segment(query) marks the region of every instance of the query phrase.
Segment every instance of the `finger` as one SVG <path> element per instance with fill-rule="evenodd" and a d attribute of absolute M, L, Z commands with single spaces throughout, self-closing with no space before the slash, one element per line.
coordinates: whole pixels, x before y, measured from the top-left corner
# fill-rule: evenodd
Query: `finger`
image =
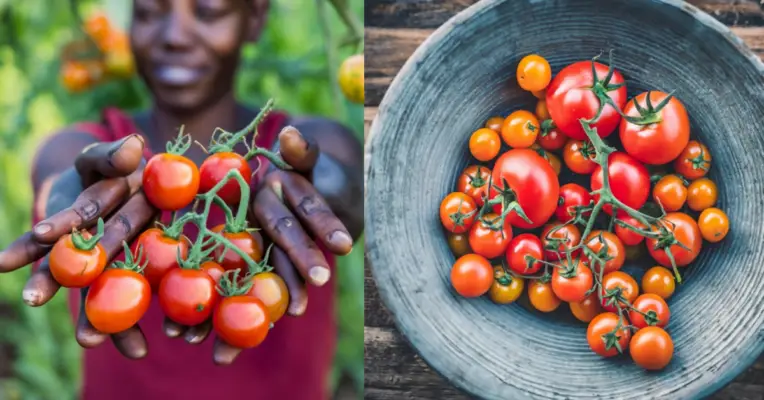
<path fill-rule="evenodd" d="M 346 255 L 353 249 L 353 241 L 347 229 L 341 221 L 333 212 L 323 197 L 307 179 L 299 175 L 286 172 L 276 172 L 270 175 L 275 178 L 269 178 L 266 184 L 271 185 L 280 185 L 286 201 L 294 212 L 311 232 L 314 238 L 318 239 L 332 252 L 338 255 Z"/>
<path fill-rule="evenodd" d="M 185 341 L 191 344 L 198 344 L 203 342 L 208 336 L 212 329 L 212 320 L 210 319 L 199 325 L 189 328 L 186 332 L 184 337 Z"/>
<path fill-rule="evenodd" d="M 85 148 L 75 161 L 75 167 L 82 178 L 83 183 L 86 187 L 98 180 L 103 178 L 122 177 L 129 175 L 138 168 L 143 157 L 144 141 L 138 134 L 134 134 L 114 142 L 100 143 L 94 144 Z"/>
<path fill-rule="evenodd" d="M 294 126 L 286 126 L 279 134 L 279 151 L 283 159 L 298 172 L 309 172 L 316 164 L 319 154 L 319 149 L 317 144 L 313 139 L 304 137 Z"/>
<path fill-rule="evenodd" d="M 32 263 L 46 255 L 50 250 L 52 246 L 48 244 L 42 244 L 34 240 L 31 232 L 27 232 L 14 241 L 5 249 L 0 254 L 0 273 L 10 272 Z"/>
<path fill-rule="evenodd" d="M 213 362 L 218 365 L 228 365 L 232 364 L 240 353 L 241 353 L 242 349 L 234 347 L 226 343 L 219 338 L 216 337 L 213 349 Z"/>
<path fill-rule="evenodd" d="M 300 276 L 292 263 L 286 253 L 278 247 L 274 246 L 271 251 L 271 262 L 274 268 L 274 272 L 284 280 L 288 290 L 289 296 L 289 304 L 287 310 L 287 314 L 291 316 L 300 316 L 305 312 L 308 302 L 308 297 L 306 287 L 304 281 Z"/>
<path fill-rule="evenodd" d="M 127 330 L 116 334 L 111 335 L 112 342 L 122 355 L 130 359 L 140 359 L 145 357 L 148 352 L 148 345 L 144 335 L 140 328 L 137 324 Z"/>
<path fill-rule="evenodd" d="M 257 193 L 254 205 L 254 215 L 271 240 L 278 246 L 285 251 L 304 279 L 314 285 L 321 286 L 329 280 L 331 274 L 326 260 L 323 254 L 305 232 L 292 214 L 276 195 L 273 191 L 266 187 Z"/>
<path fill-rule="evenodd" d="M 187 331 L 188 327 L 177 323 L 166 317 L 165 317 L 163 325 L 163 329 L 166 335 L 171 338 L 176 338 L 182 336 Z"/>
<path fill-rule="evenodd" d="M 104 235 L 100 242 L 104 249 L 109 260 L 112 259 L 123 250 L 123 241 L 130 243 L 143 227 L 150 223 L 158 211 L 152 207 L 141 190 L 127 201 L 113 216 L 109 218 L 104 227 Z"/>
<path fill-rule="evenodd" d="M 25 303 L 30 306 L 35 307 L 41 306 L 47 303 L 57 293 L 61 286 L 53 277 L 49 268 L 49 257 L 45 257 L 37 270 L 32 273 L 25 286 L 22 292 L 22 298 Z"/>
<path fill-rule="evenodd" d="M 88 289 L 87 287 L 80 290 L 80 308 L 77 322 L 75 330 L 75 339 L 80 346 L 87 349 L 89 348 L 93 348 L 101 344 L 107 339 L 108 335 L 101 332 L 94 328 L 87 318 L 85 310 L 85 305 Z"/>

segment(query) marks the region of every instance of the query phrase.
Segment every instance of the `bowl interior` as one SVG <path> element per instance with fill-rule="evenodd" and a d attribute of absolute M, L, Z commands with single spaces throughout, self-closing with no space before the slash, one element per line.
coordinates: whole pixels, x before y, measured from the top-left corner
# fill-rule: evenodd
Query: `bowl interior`
<path fill-rule="evenodd" d="M 486 398 L 667 398 L 696 398 L 718 389 L 754 360 L 764 347 L 764 265 L 762 218 L 764 164 L 760 159 L 764 146 L 764 84 L 762 63 L 720 24 L 691 6 L 671 1 L 625 0 L 483 1 L 452 19 L 422 45 L 403 68 L 382 102 L 367 150 L 367 256 L 383 298 L 405 335 L 430 365 L 464 390 Z M 727 239 L 716 245 L 706 244 L 697 260 L 682 271 L 685 281 L 669 302 L 673 314 L 668 328 L 675 342 L 674 359 L 661 373 L 648 373 L 635 366 L 627 356 L 604 361 L 589 350 L 585 338 L 586 324 L 572 322 L 565 304 L 554 314 L 544 315 L 519 305 L 499 306 L 484 298 L 467 300 L 454 295 L 447 277 L 454 258 L 448 248 L 437 214 L 439 202 L 453 188 L 457 175 L 471 161 L 467 150 L 469 135 L 495 113 L 504 116 L 517 109 L 533 109 L 536 98 L 520 89 L 515 80 L 515 66 L 523 56 L 534 52 L 546 57 L 555 73 L 571 62 L 583 60 L 614 49 L 613 63 L 626 77 L 630 97 L 647 89 L 671 91 L 685 104 L 691 119 L 691 135 L 708 146 L 714 158 L 709 175 L 719 186 L 718 206 L 728 213 L 732 227 Z M 653 263 L 645 259 L 626 266 L 638 278 Z"/>

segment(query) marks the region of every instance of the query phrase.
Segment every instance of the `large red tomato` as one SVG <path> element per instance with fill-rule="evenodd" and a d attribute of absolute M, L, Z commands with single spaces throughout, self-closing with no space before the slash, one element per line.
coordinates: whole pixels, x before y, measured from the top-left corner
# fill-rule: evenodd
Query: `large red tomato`
<path fill-rule="evenodd" d="M 641 163 L 626 153 L 620 152 L 612 152 L 608 159 L 608 174 L 610 187 L 614 197 L 633 209 L 640 209 L 646 202 L 650 194 L 650 177 L 647 168 Z M 603 186 L 603 174 L 602 167 L 598 165 L 593 173 L 591 177 L 591 187 L 592 191 L 600 190 Z M 610 204 L 606 204 L 603 209 L 607 213 L 612 215 L 612 208 Z M 599 195 L 595 193 L 594 198 L 595 203 L 599 201 Z"/>
<path fill-rule="evenodd" d="M 600 97 L 609 97 L 621 110 L 627 100 L 627 91 L 622 74 L 615 69 L 609 75 L 609 67 L 598 62 L 586 61 L 580 61 L 567 66 L 558 73 L 547 88 L 546 99 L 548 111 L 557 128 L 571 138 L 581 140 L 587 138 L 586 134 L 581 125 L 580 119 L 591 119 L 596 116 L 601 104 Z M 601 113 L 591 127 L 597 130 L 598 135 L 603 138 L 608 136 L 618 127 L 621 117 L 617 110 L 607 103 Z M 596 72 L 596 81 L 592 72 L 592 63 Z"/>
<path fill-rule="evenodd" d="M 513 149 L 499 156 L 495 164 L 491 178 L 491 186 L 489 190 L 489 199 L 494 199 L 501 194 L 503 200 L 501 204 L 495 204 L 494 211 L 501 216 L 503 208 L 515 199 L 531 222 L 527 222 L 515 211 L 509 212 L 508 217 L 511 224 L 516 227 L 526 229 L 539 227 L 549 220 L 556 210 L 560 187 L 558 177 L 550 163 L 532 149 Z M 509 186 L 505 188 L 505 182 Z"/>
<path fill-rule="evenodd" d="M 623 111 L 628 118 L 622 118 L 619 130 L 620 138 L 626 152 L 643 163 L 654 165 L 666 164 L 677 158 L 689 142 L 690 132 L 689 119 L 685 108 L 679 100 L 673 97 L 667 100 L 668 94 L 657 91 L 652 91 L 639 94 L 627 103 Z"/>

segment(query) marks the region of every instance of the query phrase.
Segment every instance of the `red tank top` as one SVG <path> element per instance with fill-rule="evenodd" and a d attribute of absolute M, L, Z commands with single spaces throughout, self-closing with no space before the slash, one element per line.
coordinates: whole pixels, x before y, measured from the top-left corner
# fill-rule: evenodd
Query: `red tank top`
<path fill-rule="evenodd" d="M 171 339 L 164 335 L 162 327 L 163 315 L 155 296 L 148 312 L 139 323 L 147 339 L 149 350 L 147 357 L 140 360 L 128 360 L 119 353 L 110 340 L 95 349 L 84 350 L 82 400 L 161 400 L 174 399 L 197 400 L 217 399 L 240 400 L 262 400 L 279 399 L 320 400 L 329 398 L 328 383 L 336 342 L 336 326 L 334 316 L 334 279 L 324 286 L 308 288 L 309 301 L 306 313 L 298 318 L 286 316 L 275 325 L 262 345 L 257 348 L 243 351 L 231 366 L 215 366 L 212 361 L 213 334 L 201 345 L 190 345 L 181 338 Z M 101 123 L 81 123 L 77 125 L 78 130 L 92 134 L 100 141 L 114 141 L 136 132 L 141 133 L 132 120 L 119 110 L 111 108 L 103 112 Z M 286 114 L 271 112 L 260 127 L 256 145 L 270 148 L 287 119 Z M 69 304 L 75 321 L 79 308 L 79 291 L 69 289 Z M 209 225 L 213 226 L 225 222 L 221 210 L 212 210 Z M 261 158 L 263 164 L 258 173 L 260 179 L 267 169 L 267 159 Z M 334 270 L 334 257 L 324 249 L 330 267 Z M 193 240 L 197 232 L 190 230 L 185 233 Z M 35 224 L 42 218 L 38 215 L 34 215 Z M 147 145 L 145 157 L 151 157 Z M 253 169 L 258 162 L 253 160 Z"/>

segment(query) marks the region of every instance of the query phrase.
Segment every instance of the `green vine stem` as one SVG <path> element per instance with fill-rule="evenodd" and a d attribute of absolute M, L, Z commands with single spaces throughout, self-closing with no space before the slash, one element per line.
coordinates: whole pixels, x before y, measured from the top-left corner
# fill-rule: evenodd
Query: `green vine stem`
<path fill-rule="evenodd" d="M 111 268 L 127 270 L 142 274 L 148 263 L 148 257 L 142 265 L 140 261 L 143 257 L 143 246 L 139 244 L 135 255 L 132 253 L 126 241 L 123 241 L 123 248 L 125 257 L 124 261 L 117 260 L 112 263 Z"/>
<path fill-rule="evenodd" d="M 240 273 L 239 269 L 227 271 L 223 274 L 218 282 L 216 289 L 221 296 L 225 297 L 242 296 L 248 293 L 253 284 L 253 281 L 245 276 L 245 279 L 240 279 L 239 275 Z"/>
<path fill-rule="evenodd" d="M 166 151 L 168 154 L 181 155 L 185 154 L 191 146 L 193 142 L 191 136 L 187 134 L 184 134 L 184 130 L 185 126 L 181 125 L 179 129 L 179 133 L 175 140 L 167 143 L 166 147 Z"/>
<path fill-rule="evenodd" d="M 327 0 L 316 0 L 317 12 L 321 31 L 324 38 L 324 50 L 326 54 L 327 62 L 327 73 L 330 82 L 337 82 L 338 60 L 330 28 L 331 24 L 330 17 L 326 6 Z M 333 105 L 336 112 L 339 113 L 341 109 L 341 93 L 337 84 L 331 85 Z"/>
<path fill-rule="evenodd" d="M 94 249 L 98 245 L 99 241 L 103 238 L 104 234 L 104 222 L 102 218 L 99 218 L 97 222 L 97 229 L 96 234 L 92 236 L 88 239 L 85 238 L 82 233 L 74 230 L 71 235 L 71 239 L 73 244 L 76 249 L 84 251 L 89 251 Z"/>
<path fill-rule="evenodd" d="M 338 15 L 349 30 L 349 36 L 340 45 L 344 45 L 353 44 L 355 51 L 358 51 L 363 44 L 363 25 L 351 11 L 348 4 L 347 0 L 330 0 L 330 1 Z"/>

